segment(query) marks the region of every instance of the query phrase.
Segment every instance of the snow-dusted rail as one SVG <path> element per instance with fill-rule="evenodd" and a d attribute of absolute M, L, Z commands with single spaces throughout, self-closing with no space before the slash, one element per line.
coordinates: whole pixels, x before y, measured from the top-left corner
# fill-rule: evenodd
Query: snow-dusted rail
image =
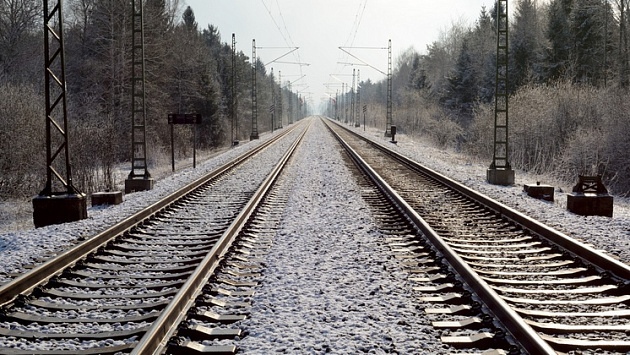
<path fill-rule="evenodd" d="M 112 353 L 136 348 L 136 353 L 153 353 L 155 348 L 162 345 L 190 303 L 231 243 L 233 238 L 273 181 L 290 154 L 306 131 L 306 124 L 301 124 L 256 149 L 240 157 L 154 204 L 8 283 L 0 287 L 0 300 L 3 315 L 0 319 L 0 352 L 16 354 L 33 353 Z"/>
<path fill-rule="evenodd" d="M 487 310 L 497 318 L 528 353 L 552 354 L 558 351 L 605 349 L 614 352 L 625 352 L 630 350 L 627 334 L 630 328 L 627 311 L 630 268 L 600 251 L 595 250 L 524 215 L 396 153 L 381 144 L 366 140 L 330 122 L 331 128 L 338 134 L 357 163 L 424 234 L 483 302 Z M 439 323 L 457 333 L 466 327 L 466 322 Z M 490 335 L 480 333 L 475 337 L 470 337 L 470 342 Z M 443 299 L 444 304 L 454 304 L 453 299 Z M 457 337 L 443 337 L 452 342 Z"/>
<path fill-rule="evenodd" d="M 256 191 L 247 204 L 241 211 L 211 250 L 188 279 L 186 283 L 175 296 L 173 300 L 154 323 L 144 336 L 134 348 L 132 354 L 151 354 L 158 353 L 166 346 L 166 342 L 175 331 L 182 319 L 186 316 L 186 312 L 191 306 L 196 296 L 200 293 L 215 269 L 219 266 L 219 262 L 224 256 L 238 234 L 244 227 L 246 223 L 260 205 L 266 195 L 272 187 L 302 139 L 308 128 L 303 128 L 301 134 L 294 141 Z"/>

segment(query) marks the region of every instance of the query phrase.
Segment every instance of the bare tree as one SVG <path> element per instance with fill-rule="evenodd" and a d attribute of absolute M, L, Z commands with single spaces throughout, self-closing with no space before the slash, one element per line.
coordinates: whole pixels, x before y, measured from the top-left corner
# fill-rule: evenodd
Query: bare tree
<path fill-rule="evenodd" d="M 34 40 L 39 37 L 36 33 L 37 26 L 41 21 L 41 2 L 36 0 L 0 0 L 0 79 L 5 80 L 23 80 L 32 76 L 30 72 L 24 69 L 29 68 L 29 63 L 33 63 L 33 58 L 35 53 L 39 53 L 39 47 L 33 47 Z"/>

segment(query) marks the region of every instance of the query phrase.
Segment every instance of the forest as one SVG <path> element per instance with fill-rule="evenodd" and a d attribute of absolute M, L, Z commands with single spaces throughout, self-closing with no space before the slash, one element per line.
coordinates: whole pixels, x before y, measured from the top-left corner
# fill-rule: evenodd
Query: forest
<path fill-rule="evenodd" d="M 510 128 L 510 162 L 513 168 L 550 176 L 571 185 L 579 175 L 602 175 L 608 189 L 619 195 L 630 195 L 630 130 L 629 109 L 628 0 L 510 0 L 509 56 Z M 216 26 L 199 27 L 192 8 L 184 8 L 177 0 L 144 0 L 147 121 L 150 167 L 170 154 L 170 131 L 166 122 L 167 112 L 196 112 L 204 116 L 198 131 L 201 150 L 230 145 L 233 139 L 247 140 L 251 131 L 252 100 L 251 93 L 252 59 L 257 77 L 258 131 L 272 130 L 269 110 L 273 92 L 281 92 L 285 107 L 282 120 L 285 124 L 302 112 L 299 97 L 280 84 L 257 58 L 251 58 L 239 51 L 233 59 L 230 34 L 222 34 Z M 494 93 L 496 66 L 496 5 L 491 9 L 481 8 L 475 23 L 455 22 L 424 49 L 409 48 L 398 53 L 393 70 L 393 121 L 399 132 L 424 138 L 443 149 L 453 149 L 490 164 L 493 149 Z M 112 172 L 130 160 L 131 8 L 130 0 L 64 0 L 64 29 L 73 183 L 84 192 L 118 188 L 122 184 Z M 43 20 L 40 0 L 0 0 L 0 195 L 4 198 L 32 197 L 43 187 L 45 147 L 43 120 Z M 361 103 L 368 106 L 367 125 L 385 128 L 387 81 L 372 82 L 367 80 L 360 83 Z M 175 137 L 178 159 L 191 156 L 191 130 L 178 129 Z M 293 102 L 294 112 L 289 113 L 288 102 Z M 232 129 L 231 118 L 236 117 L 237 126 Z M 326 115 L 333 117 L 332 105 Z"/>

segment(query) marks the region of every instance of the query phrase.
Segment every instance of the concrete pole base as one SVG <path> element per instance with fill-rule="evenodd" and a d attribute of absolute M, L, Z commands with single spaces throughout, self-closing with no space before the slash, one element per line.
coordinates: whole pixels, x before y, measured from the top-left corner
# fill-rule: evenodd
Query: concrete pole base
<path fill-rule="evenodd" d="M 515 184 L 515 174 L 514 170 L 510 169 L 496 169 L 489 168 L 487 171 L 487 179 L 488 183 L 495 185 L 500 185 L 507 186 Z"/>
<path fill-rule="evenodd" d="M 55 224 L 59 224 L 81 220 L 87 218 L 87 201 L 86 194 L 67 194 L 52 196 L 36 196 L 32 201 L 34 210 L 33 215 L 33 220 L 34 224 L 37 228 Z"/>
<path fill-rule="evenodd" d="M 125 179 L 125 192 L 126 194 L 130 193 L 143 191 L 152 190 L 154 185 L 154 179 L 150 178 L 142 178 L 138 179 Z"/>

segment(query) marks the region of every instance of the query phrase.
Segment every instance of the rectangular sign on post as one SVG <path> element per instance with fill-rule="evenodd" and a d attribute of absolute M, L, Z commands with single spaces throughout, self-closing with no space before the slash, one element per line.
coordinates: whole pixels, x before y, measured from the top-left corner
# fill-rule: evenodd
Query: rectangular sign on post
<path fill-rule="evenodd" d="M 201 114 L 168 114 L 168 124 L 171 125 L 171 147 L 172 169 L 173 173 L 175 170 L 175 160 L 174 137 L 174 130 L 173 125 L 178 124 L 195 124 L 193 125 L 201 124 Z M 193 158 L 193 168 L 196 168 L 196 144 L 197 136 L 196 131 L 197 127 L 194 126 Z"/>
<path fill-rule="evenodd" d="M 201 124 L 201 114 L 168 114 L 168 124 Z"/>

